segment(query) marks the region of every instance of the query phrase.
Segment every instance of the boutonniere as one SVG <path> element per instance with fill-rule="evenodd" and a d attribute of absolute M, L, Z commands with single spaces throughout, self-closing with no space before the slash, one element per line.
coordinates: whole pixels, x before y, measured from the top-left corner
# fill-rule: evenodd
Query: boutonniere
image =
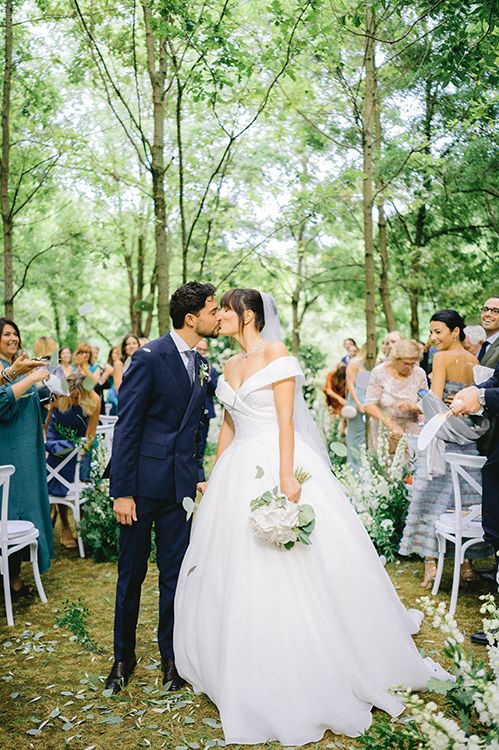
<path fill-rule="evenodd" d="M 199 368 L 198 375 L 201 386 L 203 386 L 204 382 L 208 380 L 209 378 L 209 368 L 208 364 L 203 362 L 204 363 L 201 363 Z"/>

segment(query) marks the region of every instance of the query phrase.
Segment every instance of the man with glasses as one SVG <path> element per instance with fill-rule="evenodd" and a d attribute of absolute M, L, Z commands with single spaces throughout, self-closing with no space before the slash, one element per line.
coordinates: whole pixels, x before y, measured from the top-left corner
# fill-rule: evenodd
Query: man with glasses
<path fill-rule="evenodd" d="M 477 355 L 481 365 L 494 369 L 499 362 L 499 297 L 490 297 L 484 304 L 481 310 L 481 322 L 487 337 L 483 343 Z"/>

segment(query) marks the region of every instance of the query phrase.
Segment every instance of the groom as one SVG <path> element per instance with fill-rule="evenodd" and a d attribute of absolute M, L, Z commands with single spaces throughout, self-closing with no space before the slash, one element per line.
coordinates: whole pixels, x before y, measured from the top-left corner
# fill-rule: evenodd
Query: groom
<path fill-rule="evenodd" d="M 119 417 L 115 428 L 111 466 L 110 494 L 114 499 L 113 510 L 120 525 L 120 551 L 114 625 L 114 662 L 105 687 L 117 693 L 128 681 L 136 665 L 135 644 L 142 582 L 145 578 L 151 543 L 151 530 L 154 523 L 160 588 L 158 639 L 164 682 L 173 691 L 184 685 L 175 668 L 173 649 L 173 617 L 175 592 L 179 571 L 189 540 L 190 528 L 182 503 L 184 496 L 195 497 L 196 487 L 203 488 L 204 475 L 199 450 L 201 439 L 200 423 L 206 397 L 206 361 L 194 349 L 202 337 L 217 338 L 220 321 L 214 286 L 193 281 L 177 289 L 170 300 L 170 314 L 174 329 L 162 337 L 149 343 L 134 354 L 119 391 Z"/>

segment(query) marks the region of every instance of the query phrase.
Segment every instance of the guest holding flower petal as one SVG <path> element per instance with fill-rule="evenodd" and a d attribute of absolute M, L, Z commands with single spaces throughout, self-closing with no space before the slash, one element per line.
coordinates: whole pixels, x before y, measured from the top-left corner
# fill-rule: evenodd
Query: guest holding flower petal
<path fill-rule="evenodd" d="M 16 357 L 22 341 L 16 322 L 0 317 L 0 465 L 13 464 L 16 470 L 11 477 L 9 499 L 9 519 L 31 521 L 39 531 L 38 546 L 38 557 L 40 572 L 48 570 L 53 552 L 52 533 L 46 476 L 45 452 L 42 427 L 42 411 L 37 393 L 36 384 L 49 377 L 47 369 L 38 362 L 28 360 L 26 356 Z M 9 556 L 9 572 L 13 599 L 32 593 L 20 578 L 22 551 Z"/>

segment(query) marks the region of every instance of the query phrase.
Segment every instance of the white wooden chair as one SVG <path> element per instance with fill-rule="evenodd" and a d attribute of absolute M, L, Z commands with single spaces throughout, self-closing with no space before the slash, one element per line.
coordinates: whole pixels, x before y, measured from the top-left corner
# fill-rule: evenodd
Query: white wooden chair
<path fill-rule="evenodd" d="M 118 416 L 112 416 L 100 415 L 100 423 L 97 428 L 97 434 L 103 436 L 105 450 L 108 460 L 110 459 L 112 452 L 114 429 Z"/>
<path fill-rule="evenodd" d="M 68 489 L 66 496 L 62 497 L 49 494 L 49 500 L 51 504 L 63 505 L 71 509 L 75 522 L 79 553 L 81 558 L 85 557 L 83 541 L 80 533 L 81 507 L 87 499 L 80 494 L 86 485 L 80 479 L 80 462 L 81 446 L 75 446 L 56 467 L 52 467 L 47 464 L 47 483 L 52 479 L 58 480 L 62 485 Z M 70 482 L 61 475 L 61 470 L 76 457 L 75 473 L 73 482 Z"/>
<path fill-rule="evenodd" d="M 481 497 L 482 493 L 481 485 L 468 473 L 465 468 L 474 468 L 479 469 L 484 465 L 486 458 L 481 456 L 467 455 L 449 452 L 445 454 L 445 459 L 450 465 L 454 494 L 454 510 L 443 513 L 435 523 L 435 531 L 438 543 L 438 557 L 437 572 L 432 591 L 433 596 L 438 593 L 442 575 L 447 541 L 453 542 L 455 546 L 455 551 L 452 588 L 449 612 L 452 616 L 456 611 L 460 580 L 460 567 L 464 560 L 465 553 L 472 545 L 483 542 L 483 532 L 481 520 L 481 505 L 473 505 L 463 511 L 461 499 L 461 488 L 460 481 L 464 479 Z"/>
<path fill-rule="evenodd" d="M 9 572 L 9 556 L 27 546 L 30 546 L 30 560 L 32 565 L 35 584 L 42 604 L 48 602 L 44 591 L 38 567 L 38 543 L 39 531 L 32 522 L 21 520 L 8 520 L 8 510 L 10 477 L 15 471 L 15 467 L 11 465 L 2 465 L 0 469 L 0 488 L 2 492 L 2 499 L 0 521 L 0 572 L 3 577 L 3 584 L 7 623 L 10 627 L 14 625 Z"/>

